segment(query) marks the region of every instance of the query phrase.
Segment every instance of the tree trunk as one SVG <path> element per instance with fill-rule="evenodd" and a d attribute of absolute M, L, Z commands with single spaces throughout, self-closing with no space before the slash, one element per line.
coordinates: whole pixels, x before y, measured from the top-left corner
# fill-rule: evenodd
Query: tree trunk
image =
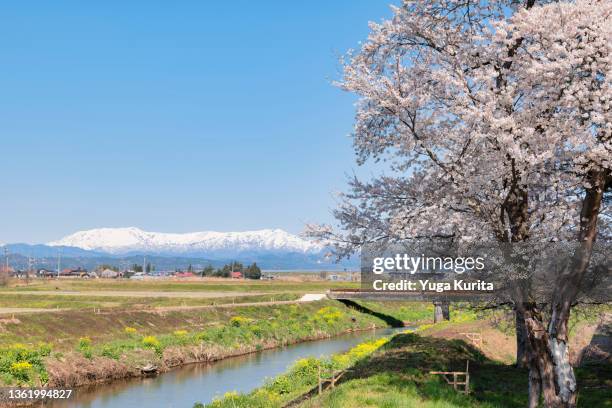
<path fill-rule="evenodd" d="M 542 389 L 545 395 L 545 400 L 547 404 L 551 402 L 556 396 L 554 395 L 546 395 L 552 388 L 554 391 L 554 385 L 552 365 L 548 351 L 547 334 L 538 311 L 536 310 L 535 305 L 528 305 L 524 313 L 525 321 L 528 335 L 528 339 L 530 343 L 530 365 L 533 370 L 537 370 L 537 374 L 534 372 L 530 379 L 540 378 Z M 556 405 L 547 405 L 548 406 L 558 406 Z"/>
<path fill-rule="evenodd" d="M 525 312 L 525 319 L 532 355 L 530 364 L 537 373 L 530 373 L 530 383 L 539 377 L 541 381 L 542 392 L 546 408 L 570 408 L 575 407 L 575 400 L 576 382 L 570 365 L 569 367 L 573 382 L 569 381 L 563 385 L 565 389 L 568 393 L 562 398 L 561 394 L 557 392 L 559 380 L 553 359 L 548 334 L 542 320 L 540 313 L 534 307 L 530 310 Z M 530 393 L 530 400 L 536 396 Z M 534 388 L 533 393 L 537 391 Z"/>
<path fill-rule="evenodd" d="M 529 387 L 528 408 L 538 408 L 539 403 L 541 394 L 541 379 L 537 367 L 534 362 L 533 364 L 529 364 Z"/>
<path fill-rule="evenodd" d="M 579 247 L 571 261 L 565 266 L 555 281 L 555 288 L 551 308 L 551 318 L 547 329 L 535 304 L 523 305 L 519 306 L 523 313 L 529 341 L 531 358 L 530 363 L 536 367 L 540 377 L 545 406 L 551 408 L 576 408 L 577 384 L 573 369 L 569 360 L 568 333 L 568 324 L 572 302 L 575 300 L 578 290 L 589 265 L 597 233 L 597 223 L 604 192 L 612 184 L 608 170 L 593 170 L 588 176 L 589 186 L 585 192 L 580 217 Z"/>
<path fill-rule="evenodd" d="M 527 335 L 524 317 L 523 312 L 519 308 L 515 308 L 515 320 L 516 342 L 517 349 L 516 352 L 516 366 L 522 368 L 528 368 L 528 353 L 527 348 L 528 344 L 527 339 Z"/>

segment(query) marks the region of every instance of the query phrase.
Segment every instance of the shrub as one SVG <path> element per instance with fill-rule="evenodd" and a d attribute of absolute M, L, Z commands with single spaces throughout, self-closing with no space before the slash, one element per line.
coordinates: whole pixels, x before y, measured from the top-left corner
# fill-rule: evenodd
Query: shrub
<path fill-rule="evenodd" d="M 24 382 L 29 382 L 31 378 L 32 370 L 32 364 L 26 361 L 20 361 L 12 364 L 10 368 L 10 374 L 17 379 Z"/>
<path fill-rule="evenodd" d="M 38 347 L 39 349 L 39 351 L 38 351 L 41 356 L 46 357 L 50 355 L 52 350 L 52 348 L 50 344 L 46 343 L 39 343 Z"/>
<path fill-rule="evenodd" d="M 362 343 L 356 346 L 351 349 L 346 353 L 353 362 L 366 356 L 372 353 L 384 345 L 388 342 L 388 338 L 382 338 L 377 340 L 368 342 Z"/>
<path fill-rule="evenodd" d="M 251 320 L 251 319 L 246 318 L 239 316 L 235 316 L 230 319 L 230 325 L 233 327 L 242 327 L 248 325 Z"/>
<path fill-rule="evenodd" d="M 159 350 L 161 345 L 160 344 L 159 340 L 154 336 L 147 336 L 142 339 L 142 345 L 146 348 L 151 348 L 157 350 Z"/>
<path fill-rule="evenodd" d="M 13 380 L 14 378 L 10 373 L 6 372 L 2 372 L 1 374 L 0 372 L 0 383 L 1 383 L 5 385 L 9 385 L 9 386 L 13 384 Z"/>
<path fill-rule="evenodd" d="M 102 356 L 113 359 L 117 360 L 119 359 L 121 354 L 120 350 L 110 345 L 104 345 L 102 349 L 101 354 Z"/>
<path fill-rule="evenodd" d="M 263 336 L 263 330 L 260 326 L 256 325 L 249 327 L 250 332 L 254 335 L 260 338 Z"/>
<path fill-rule="evenodd" d="M 281 395 L 291 392 L 294 387 L 291 380 L 288 375 L 280 375 L 271 380 L 271 381 L 266 388 L 268 390 Z"/>
<path fill-rule="evenodd" d="M 82 353 L 85 358 L 90 359 L 93 357 L 93 353 L 91 349 L 92 340 L 88 337 L 80 337 L 79 340 L 77 347 L 78 351 Z"/>
<path fill-rule="evenodd" d="M 312 358 L 305 358 L 297 360 L 290 370 L 290 373 L 293 378 L 300 379 L 303 384 L 307 384 L 312 385 L 317 382 L 318 371 L 321 363 L 318 359 L 310 357 Z"/>
<path fill-rule="evenodd" d="M 344 317 L 344 313 L 339 309 L 335 307 L 325 307 L 316 312 L 316 316 L 322 319 L 329 324 L 333 323 L 339 320 Z"/>
<path fill-rule="evenodd" d="M 48 380 L 48 376 L 44 365 L 43 358 L 51 354 L 51 346 L 45 343 L 41 343 L 36 347 L 29 347 L 23 344 L 17 343 L 9 346 L 0 347 L 0 382 L 7 385 L 28 383 L 28 385 L 45 384 Z"/>
<path fill-rule="evenodd" d="M 29 349 L 24 344 L 18 343 L 16 343 L 10 346 L 9 347 L 7 351 L 6 349 L 6 353 L 9 357 L 10 358 L 14 360 L 27 360 L 28 357 L 30 353 Z"/>
<path fill-rule="evenodd" d="M 205 408 L 203 407 L 220 408 L 230 407 L 233 408 L 267 408 L 281 405 L 281 397 L 277 394 L 269 390 L 263 389 L 259 389 L 256 391 L 247 395 L 234 392 L 229 392 L 224 394 L 221 399 L 216 398 L 208 405 L 204 405 L 200 403 L 196 403 L 192 408 Z"/>
<path fill-rule="evenodd" d="M 78 347 L 80 350 L 85 349 L 91 347 L 92 342 L 90 338 L 88 337 L 82 337 L 80 338 L 79 339 Z"/>

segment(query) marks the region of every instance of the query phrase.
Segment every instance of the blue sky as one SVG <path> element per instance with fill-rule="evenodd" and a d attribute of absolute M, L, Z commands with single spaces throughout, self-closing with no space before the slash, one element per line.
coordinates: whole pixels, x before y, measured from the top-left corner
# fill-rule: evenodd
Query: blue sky
<path fill-rule="evenodd" d="M 297 234 L 308 221 L 331 221 L 330 211 L 334 206 L 333 192 L 345 189 L 345 174 L 357 171 L 349 137 L 353 120 L 355 98 L 332 86 L 331 81 L 339 78 L 338 56 L 368 36 L 367 22 L 390 16 L 389 1 L 324 0 L 305 2 L 268 1 L 96 2 L 14 2 L 4 4 L 0 23 L 0 151 L 3 198 L 0 202 L 0 242 L 45 242 L 84 228 L 134 226 L 153 231 L 182 232 L 201 230 L 229 231 L 279 227 Z"/>

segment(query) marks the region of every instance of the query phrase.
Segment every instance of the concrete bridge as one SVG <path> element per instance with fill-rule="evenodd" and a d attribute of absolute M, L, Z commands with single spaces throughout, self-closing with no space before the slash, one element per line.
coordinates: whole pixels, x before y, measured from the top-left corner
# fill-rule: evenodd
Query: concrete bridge
<path fill-rule="evenodd" d="M 445 320 L 450 320 L 450 302 L 471 301 L 477 300 L 479 296 L 472 294 L 468 295 L 463 291 L 445 291 L 441 293 L 433 291 L 396 291 L 392 292 L 388 291 L 381 291 L 358 289 L 329 289 L 326 294 L 328 298 L 345 302 L 352 302 L 357 300 L 376 301 L 402 301 L 425 302 L 432 302 L 434 306 L 434 314 L 433 319 L 435 323 Z"/>
<path fill-rule="evenodd" d="M 466 291 L 446 291 L 442 292 L 430 291 L 380 291 L 360 289 L 340 289 L 330 289 L 326 292 L 327 298 L 338 300 L 344 299 L 351 300 L 391 301 L 419 301 L 446 302 L 469 301 L 479 300 L 477 298 L 489 295 L 485 293 L 481 295 L 472 293 L 466 294 Z"/>

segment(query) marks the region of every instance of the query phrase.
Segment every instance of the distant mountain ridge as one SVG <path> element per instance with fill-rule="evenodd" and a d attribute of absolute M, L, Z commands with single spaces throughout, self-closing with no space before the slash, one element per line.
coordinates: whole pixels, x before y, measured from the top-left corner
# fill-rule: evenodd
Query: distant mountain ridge
<path fill-rule="evenodd" d="M 82 266 L 92 268 L 102 264 L 111 264 L 126 268 L 134 263 L 141 264 L 144 256 L 160 270 L 184 269 L 189 265 L 200 267 L 204 265 L 221 266 L 232 261 L 247 263 L 255 262 L 263 268 L 269 270 L 340 270 L 344 268 L 358 268 L 358 259 L 350 259 L 337 263 L 329 255 L 329 248 L 278 229 L 238 232 L 213 232 L 209 231 L 180 234 L 170 233 L 149 232 L 133 227 L 128 228 L 102 228 L 76 232 L 61 239 L 44 244 L 6 244 L 11 266 L 22 269 L 27 267 L 29 257 L 33 260 L 34 266 L 54 269 L 61 257 L 61 266 L 70 267 Z"/>
<path fill-rule="evenodd" d="M 285 253 L 318 254 L 325 248 L 317 243 L 308 241 L 280 229 L 267 229 L 254 231 L 236 232 L 220 232 L 208 231 L 188 233 L 171 233 L 149 232 L 133 227 L 127 228 L 103 228 L 80 231 L 56 241 L 49 242 L 47 246 L 62 246 L 117 255 L 137 253 L 148 253 L 162 255 L 201 256 L 232 256 L 238 254 L 280 254 Z"/>
<path fill-rule="evenodd" d="M 13 244 L 5 244 L 1 247 L 8 249 L 9 253 L 35 257 L 57 257 L 59 253 L 64 257 L 81 257 L 88 258 L 107 255 L 107 254 L 100 252 L 82 249 L 82 248 L 67 246 L 50 246 L 43 244 L 34 244 L 17 243 Z"/>

